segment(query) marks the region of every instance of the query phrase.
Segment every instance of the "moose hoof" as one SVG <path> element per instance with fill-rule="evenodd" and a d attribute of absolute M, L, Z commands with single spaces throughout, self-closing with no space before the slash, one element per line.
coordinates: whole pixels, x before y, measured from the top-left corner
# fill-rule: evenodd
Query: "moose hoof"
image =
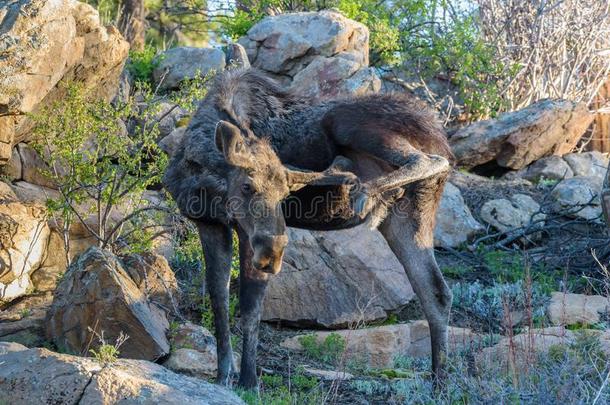
<path fill-rule="evenodd" d="M 361 218 L 365 218 L 368 213 L 368 209 L 371 198 L 369 194 L 365 192 L 358 192 L 353 198 L 353 206 L 354 214 Z"/>

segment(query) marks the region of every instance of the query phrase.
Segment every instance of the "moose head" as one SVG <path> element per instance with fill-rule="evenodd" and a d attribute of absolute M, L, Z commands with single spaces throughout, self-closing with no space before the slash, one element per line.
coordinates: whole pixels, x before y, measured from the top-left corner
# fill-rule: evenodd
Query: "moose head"
<path fill-rule="evenodd" d="M 309 185 L 328 185 L 355 184 L 358 180 L 352 173 L 340 171 L 332 167 L 323 172 L 308 172 L 295 170 L 283 165 L 268 141 L 255 136 L 226 121 L 220 121 L 216 127 L 215 141 L 218 149 L 222 152 L 227 163 L 234 167 L 229 176 L 227 192 L 227 210 L 230 216 L 248 236 L 253 255 L 252 262 L 256 269 L 267 273 L 276 274 L 280 271 L 284 250 L 288 242 L 284 217 L 281 206 L 282 201 L 291 193 Z"/>

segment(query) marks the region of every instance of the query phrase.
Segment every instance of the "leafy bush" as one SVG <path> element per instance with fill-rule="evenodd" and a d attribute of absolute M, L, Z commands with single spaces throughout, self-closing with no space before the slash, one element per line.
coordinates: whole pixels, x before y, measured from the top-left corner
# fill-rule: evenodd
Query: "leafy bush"
<path fill-rule="evenodd" d="M 155 237 L 161 223 L 154 220 L 152 224 L 145 221 L 145 215 L 163 208 L 151 205 L 143 199 L 143 193 L 150 186 L 159 182 L 167 163 L 167 158 L 157 145 L 158 123 L 154 118 L 158 108 L 151 93 L 143 92 L 144 107 L 138 108 L 133 100 L 123 103 L 111 104 L 102 100 L 96 100 L 78 84 L 67 85 L 65 97 L 33 115 L 34 123 L 35 146 L 48 168 L 43 174 L 53 181 L 60 193 L 60 198 L 49 199 L 47 206 L 52 214 L 61 219 L 67 251 L 69 252 L 69 231 L 71 224 L 78 220 L 97 241 L 100 248 L 147 248 Z M 138 123 L 132 134 L 126 134 L 124 121 L 134 120 Z M 127 212 L 119 221 L 112 218 L 113 211 L 121 208 Z M 92 215 L 97 219 L 91 226 L 88 220 Z"/>
<path fill-rule="evenodd" d="M 161 55 L 157 56 L 157 52 L 155 48 L 149 45 L 145 47 L 142 51 L 130 51 L 127 67 L 128 71 L 136 82 L 147 83 L 152 83 L 152 74 L 154 70 L 159 64 L 161 61 Z"/>
<path fill-rule="evenodd" d="M 336 364 L 339 360 L 344 352 L 346 347 L 346 341 L 342 336 L 336 333 L 330 333 L 325 339 L 319 342 L 316 335 L 314 334 L 303 336 L 299 338 L 299 342 L 304 350 L 306 355 L 313 359 L 326 363 L 332 364 Z"/>

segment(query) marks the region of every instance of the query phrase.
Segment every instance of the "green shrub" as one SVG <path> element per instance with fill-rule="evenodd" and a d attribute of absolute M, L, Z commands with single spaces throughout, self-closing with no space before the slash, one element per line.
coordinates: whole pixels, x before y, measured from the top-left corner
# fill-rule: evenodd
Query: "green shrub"
<path fill-rule="evenodd" d="M 336 333 L 330 333 L 325 339 L 319 342 L 315 334 L 308 335 L 300 337 L 299 341 L 306 355 L 312 359 L 331 364 L 337 364 L 345 350 L 346 346 L 346 341 L 342 336 Z"/>
<path fill-rule="evenodd" d="M 93 98 L 81 85 L 71 84 L 65 88 L 66 94 L 61 101 L 56 102 L 31 115 L 35 123 L 33 144 L 48 168 L 42 173 L 54 183 L 59 191 L 60 197 L 46 201 L 51 215 L 61 218 L 62 230 L 67 236 L 71 223 L 80 222 L 97 241 L 99 248 L 105 248 L 132 251 L 149 247 L 163 223 L 149 214 L 164 210 L 145 201 L 143 195 L 147 188 L 159 182 L 167 164 L 167 158 L 157 145 L 158 131 L 158 122 L 155 118 L 158 111 L 158 105 L 150 92 L 141 91 L 145 107 L 137 108 L 133 98 L 124 103 L 113 104 Z M 119 220 L 113 219 L 112 212 L 120 207 L 128 207 L 129 211 Z M 132 134 L 126 134 L 124 123 L 133 119 L 138 123 Z M 92 227 L 86 220 L 93 215 L 98 219 Z M 69 243 L 65 249 L 69 253 Z"/>
<path fill-rule="evenodd" d="M 145 47 L 142 51 L 130 51 L 127 65 L 127 69 L 133 78 L 135 82 L 148 83 L 152 83 L 152 74 L 155 68 L 158 66 L 162 59 L 162 55 L 157 55 L 157 52 L 155 48 L 149 45 Z"/>

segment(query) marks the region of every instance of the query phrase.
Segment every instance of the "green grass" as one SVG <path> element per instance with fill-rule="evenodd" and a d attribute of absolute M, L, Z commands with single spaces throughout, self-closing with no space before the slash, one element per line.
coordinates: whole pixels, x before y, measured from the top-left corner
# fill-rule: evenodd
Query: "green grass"
<path fill-rule="evenodd" d="M 115 346 L 107 344 L 103 344 L 96 350 L 91 348 L 89 351 L 97 361 L 104 364 L 115 363 L 118 359 L 118 355 L 120 354 L 119 350 Z"/>
<path fill-rule="evenodd" d="M 345 339 L 340 335 L 336 333 L 329 333 L 323 341 L 319 342 L 315 334 L 308 335 L 300 337 L 299 341 L 306 355 L 311 358 L 318 361 L 329 364 L 337 364 L 346 347 Z"/>
<path fill-rule="evenodd" d="M 290 381 L 285 381 L 281 375 L 264 375 L 261 377 L 260 386 L 258 391 L 237 389 L 237 394 L 249 405 L 316 405 L 323 402 L 325 394 L 321 387 L 317 378 L 303 375 L 301 370 L 297 369 L 296 373 L 291 377 Z"/>

